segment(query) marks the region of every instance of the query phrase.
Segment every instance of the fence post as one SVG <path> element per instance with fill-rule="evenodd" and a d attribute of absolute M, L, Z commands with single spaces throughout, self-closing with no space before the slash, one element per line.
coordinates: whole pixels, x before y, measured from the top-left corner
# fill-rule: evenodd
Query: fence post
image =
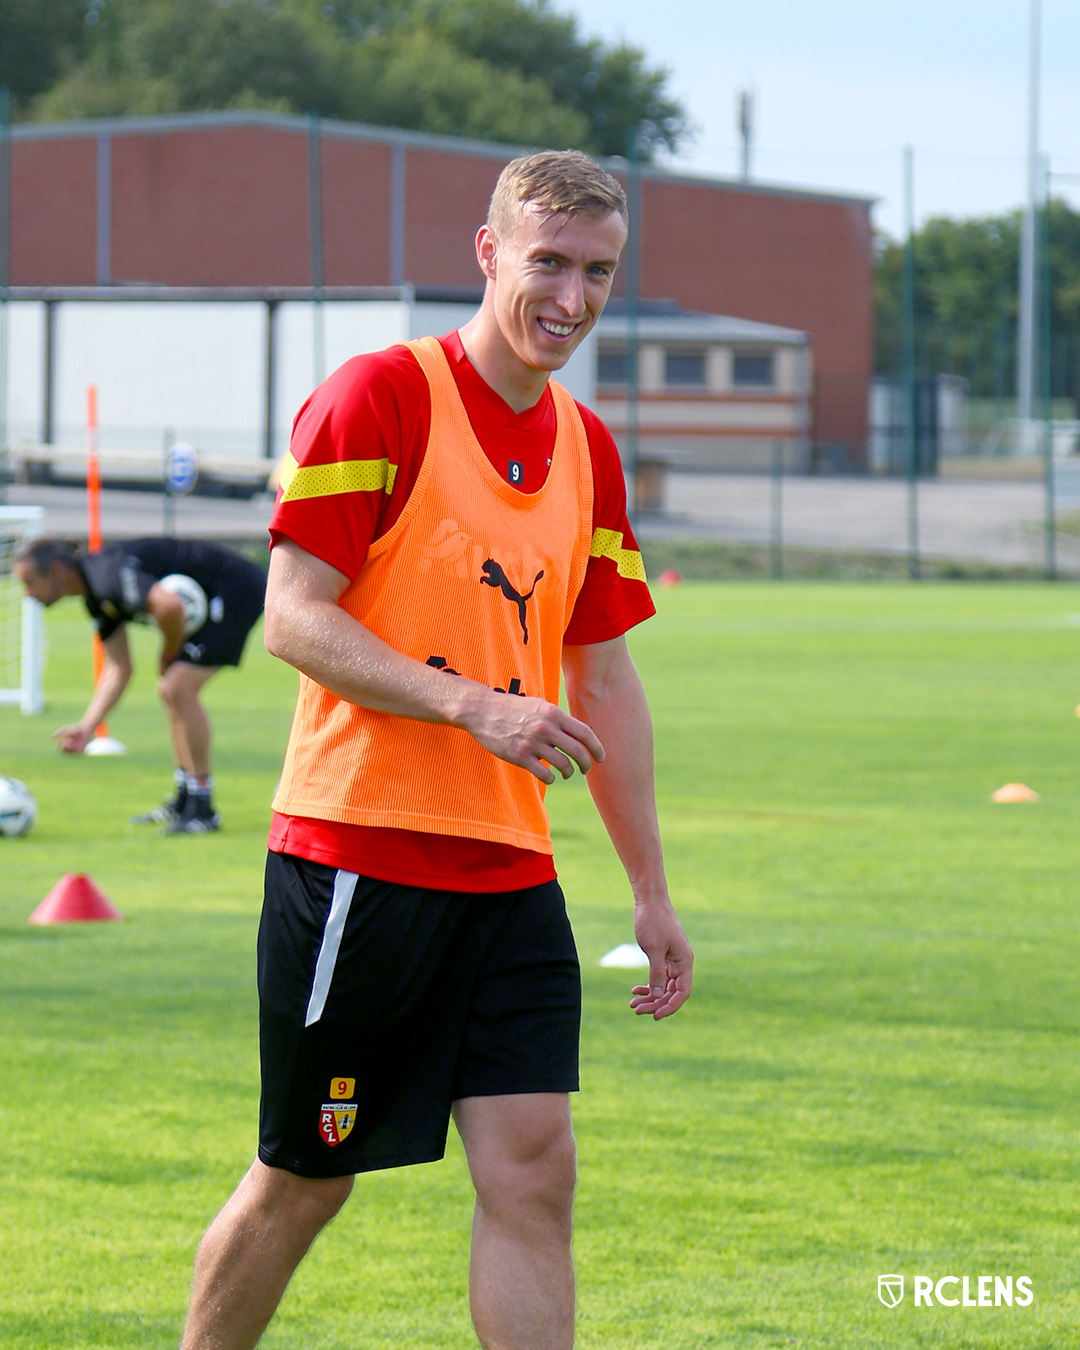
<path fill-rule="evenodd" d="M 780 580 L 783 576 L 782 491 L 783 479 L 783 444 L 778 440 L 773 440 L 771 448 L 771 531 L 770 547 L 771 575 L 773 579 Z"/>
<path fill-rule="evenodd" d="M 175 533 L 175 501 L 168 484 L 168 473 L 170 452 L 175 441 L 175 436 L 172 429 L 165 429 L 163 437 L 163 453 L 162 482 L 161 486 L 163 501 L 163 532 L 166 537 L 172 537 Z"/>
<path fill-rule="evenodd" d="M 278 300 L 269 297 L 265 302 L 264 393 L 264 456 L 269 462 L 275 459 L 274 419 L 276 406 L 277 356 Z"/>

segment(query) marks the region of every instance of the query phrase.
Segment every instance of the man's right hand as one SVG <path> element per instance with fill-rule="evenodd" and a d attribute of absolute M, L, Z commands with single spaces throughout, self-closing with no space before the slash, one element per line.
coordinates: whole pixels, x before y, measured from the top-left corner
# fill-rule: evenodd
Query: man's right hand
<path fill-rule="evenodd" d="M 268 651 L 295 666 L 338 697 L 392 715 L 451 725 L 469 732 L 485 749 L 508 762 L 524 768 L 547 785 L 573 774 L 575 764 L 584 773 L 604 757 L 604 747 L 588 725 L 545 699 L 498 692 L 476 681 L 422 663 L 391 648 L 338 605 L 351 579 L 285 538 L 272 549 L 266 596 L 264 638 Z"/>
<path fill-rule="evenodd" d="M 452 720 L 469 732 L 483 747 L 503 760 L 522 767 L 546 784 L 554 784 L 557 772 L 565 780 L 573 775 L 575 763 L 583 774 L 604 758 L 604 748 L 591 728 L 559 707 L 541 698 L 502 694 L 471 682 L 462 713 Z"/>
<path fill-rule="evenodd" d="M 52 734 L 52 738 L 63 753 L 78 754 L 82 753 L 93 738 L 94 734 L 93 729 L 87 730 L 80 724 L 74 724 L 60 728 Z"/>

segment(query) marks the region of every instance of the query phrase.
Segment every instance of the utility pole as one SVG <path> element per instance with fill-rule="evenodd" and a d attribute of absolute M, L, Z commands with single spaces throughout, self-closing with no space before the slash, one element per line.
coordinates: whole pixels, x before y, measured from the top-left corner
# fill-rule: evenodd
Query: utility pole
<path fill-rule="evenodd" d="M 912 146 L 906 146 L 903 158 L 903 196 L 906 242 L 903 283 L 904 383 L 907 418 L 906 470 L 907 482 L 908 566 L 910 579 L 920 578 L 918 498 L 919 407 L 916 374 L 915 321 L 914 185 L 914 155 Z"/>
<path fill-rule="evenodd" d="M 1038 380 L 1037 348 L 1038 344 L 1038 239 L 1037 234 L 1041 170 L 1039 151 L 1039 111 L 1041 0 L 1030 0 L 1027 173 L 1027 193 L 1022 224 L 1019 288 L 1017 393 L 1023 451 L 1029 453 L 1033 451 Z"/>
<path fill-rule="evenodd" d="M 751 152 L 753 136 L 753 91 L 743 90 L 739 96 L 738 127 L 742 142 L 741 159 L 741 180 L 749 183 L 751 175 Z"/>
<path fill-rule="evenodd" d="M 0 505 L 6 501 L 7 477 L 8 406 L 8 295 L 10 280 L 11 191 L 11 104 L 9 87 L 5 85 L 0 88 Z"/>
<path fill-rule="evenodd" d="M 309 116 L 308 142 L 310 283 L 313 300 L 313 362 L 314 384 L 321 384 L 325 377 L 325 353 L 323 303 L 324 276 L 323 271 L 323 223 L 322 200 L 321 127 L 319 113 L 313 111 Z"/>
<path fill-rule="evenodd" d="M 640 155 L 641 151 L 640 127 L 636 123 L 627 136 L 629 233 L 626 251 L 627 272 L 626 295 L 627 329 L 627 422 L 624 470 L 629 479 L 629 509 L 631 522 L 636 521 L 639 502 L 638 465 L 639 453 L 639 362 L 640 358 L 639 317 L 642 200 Z"/>

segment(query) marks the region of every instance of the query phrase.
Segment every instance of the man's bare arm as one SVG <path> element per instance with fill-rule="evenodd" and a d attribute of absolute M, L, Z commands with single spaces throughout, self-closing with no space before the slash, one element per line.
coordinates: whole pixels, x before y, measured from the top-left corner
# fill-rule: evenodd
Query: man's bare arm
<path fill-rule="evenodd" d="M 105 660 L 90 703 L 78 723 L 61 727 L 51 736 L 63 752 L 76 754 L 82 753 L 93 738 L 97 727 L 119 701 L 130 679 L 133 669 L 125 627 L 119 627 L 103 643 Z"/>
<path fill-rule="evenodd" d="M 589 726 L 542 699 L 504 695 L 468 678 L 447 674 L 394 650 L 339 606 L 338 601 L 350 583 L 347 576 L 288 540 L 281 540 L 272 550 L 266 597 L 265 641 L 268 651 L 292 665 L 341 698 L 367 708 L 417 720 L 462 727 L 494 755 L 528 770 L 545 783 L 555 782 L 555 772 L 570 778 L 576 764 L 584 774 L 604 755 L 602 744 Z"/>
<path fill-rule="evenodd" d="M 608 642 L 564 648 L 563 669 L 571 712 L 594 728 L 607 748 L 606 758 L 589 773 L 588 782 L 597 809 L 630 881 L 634 897 L 634 919 L 637 942 L 650 958 L 649 985 L 635 987 L 631 1005 L 638 1014 L 650 1014 L 657 1019 L 673 1014 L 689 997 L 692 981 L 693 954 L 670 899 L 665 873 L 655 804 L 652 725 L 645 694 L 623 637 Z"/>

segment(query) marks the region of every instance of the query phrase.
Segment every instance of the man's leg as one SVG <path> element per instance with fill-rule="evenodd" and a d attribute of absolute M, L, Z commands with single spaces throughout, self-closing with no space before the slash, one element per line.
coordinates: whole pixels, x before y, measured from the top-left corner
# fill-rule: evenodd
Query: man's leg
<path fill-rule="evenodd" d="M 477 1197 L 473 1223 L 470 1292 L 473 1321 L 483 1350 L 571 1350 L 574 1338 L 574 1276 L 571 1249 L 573 1197 L 576 1177 L 575 1149 L 568 1096 L 554 1093 L 466 1098 L 455 1103 L 454 1119 L 464 1144 Z"/>
<path fill-rule="evenodd" d="M 202 667 L 178 660 L 172 664 L 161 677 L 158 683 L 158 692 L 165 705 L 175 752 L 181 765 L 191 774 L 203 778 L 210 774 L 210 754 L 211 732 L 209 720 L 199 698 L 200 691 L 207 680 L 217 673 L 220 667 Z"/>
<path fill-rule="evenodd" d="M 212 801 L 213 780 L 210 774 L 210 723 L 198 697 L 203 685 L 218 671 L 219 667 L 203 667 L 176 661 L 161 677 L 158 688 L 166 709 L 178 759 L 187 769 L 183 804 L 167 824 L 164 833 L 198 833 L 219 828 L 220 816 L 215 812 Z"/>
<path fill-rule="evenodd" d="M 309 1180 L 256 1161 L 205 1234 L 197 1253 L 191 1303 L 181 1350 L 247 1350 L 256 1345 L 278 1305 L 291 1276 L 320 1230 L 336 1215 L 352 1189 L 353 1177 Z"/>

